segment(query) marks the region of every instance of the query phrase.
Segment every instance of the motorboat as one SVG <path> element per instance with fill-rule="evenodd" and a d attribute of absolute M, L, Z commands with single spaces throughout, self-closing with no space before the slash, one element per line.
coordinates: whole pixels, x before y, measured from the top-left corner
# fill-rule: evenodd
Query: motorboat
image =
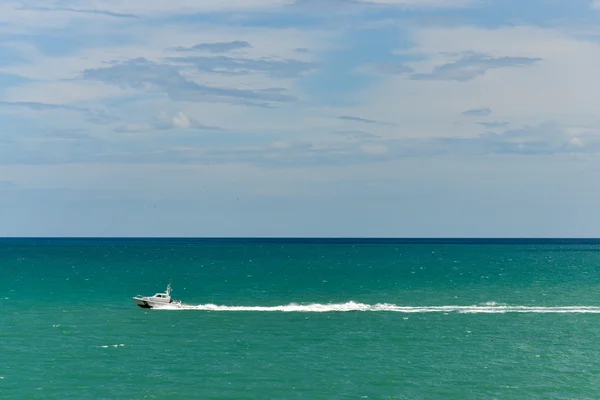
<path fill-rule="evenodd" d="M 137 296 L 133 297 L 134 302 L 140 307 L 145 308 L 154 308 L 162 306 L 176 305 L 179 306 L 181 305 L 181 301 L 175 301 L 171 296 L 171 284 L 169 283 L 165 292 L 163 293 L 157 293 L 152 296 Z"/>

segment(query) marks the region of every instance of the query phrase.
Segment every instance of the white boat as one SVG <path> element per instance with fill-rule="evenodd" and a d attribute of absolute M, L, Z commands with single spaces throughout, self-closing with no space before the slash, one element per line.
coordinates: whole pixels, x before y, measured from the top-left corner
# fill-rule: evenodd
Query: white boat
<path fill-rule="evenodd" d="M 133 297 L 134 302 L 140 307 L 145 308 L 153 308 L 168 305 L 181 305 L 181 301 L 174 300 L 171 296 L 171 286 L 169 282 L 165 293 L 157 293 L 152 296 L 137 296 Z"/>

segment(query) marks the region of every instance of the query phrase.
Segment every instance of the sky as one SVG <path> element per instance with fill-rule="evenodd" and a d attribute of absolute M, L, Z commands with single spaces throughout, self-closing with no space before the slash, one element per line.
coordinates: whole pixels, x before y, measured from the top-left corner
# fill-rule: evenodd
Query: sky
<path fill-rule="evenodd" d="M 0 236 L 359 237 L 600 237 L 600 1 L 584 0 L 72 0 L 3 0 L 0 4 Z"/>

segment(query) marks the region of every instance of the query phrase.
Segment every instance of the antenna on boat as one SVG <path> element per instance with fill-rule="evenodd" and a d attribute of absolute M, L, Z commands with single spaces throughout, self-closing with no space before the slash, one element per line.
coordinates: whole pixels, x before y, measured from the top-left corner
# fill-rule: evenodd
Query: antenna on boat
<path fill-rule="evenodd" d="M 169 297 L 170 296 L 171 288 L 171 281 L 170 281 L 167 287 L 166 293 Z"/>

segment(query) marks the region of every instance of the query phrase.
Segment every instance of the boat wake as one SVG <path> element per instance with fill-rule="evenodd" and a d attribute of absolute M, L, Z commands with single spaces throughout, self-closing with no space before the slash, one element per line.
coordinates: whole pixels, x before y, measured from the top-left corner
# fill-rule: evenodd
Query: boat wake
<path fill-rule="evenodd" d="M 387 312 L 410 313 L 444 313 L 477 314 L 531 313 L 579 313 L 600 314 L 600 306 L 539 306 L 499 305 L 495 303 L 486 303 L 482 305 L 462 306 L 449 305 L 445 306 L 402 306 L 388 303 L 366 304 L 351 301 L 346 303 L 332 304 L 298 304 L 292 303 L 287 305 L 271 306 L 232 306 L 209 304 L 194 305 L 178 304 L 174 305 L 170 304 L 154 307 L 158 310 L 188 310 L 222 312 L 289 312 L 312 313 L 343 312 Z"/>

